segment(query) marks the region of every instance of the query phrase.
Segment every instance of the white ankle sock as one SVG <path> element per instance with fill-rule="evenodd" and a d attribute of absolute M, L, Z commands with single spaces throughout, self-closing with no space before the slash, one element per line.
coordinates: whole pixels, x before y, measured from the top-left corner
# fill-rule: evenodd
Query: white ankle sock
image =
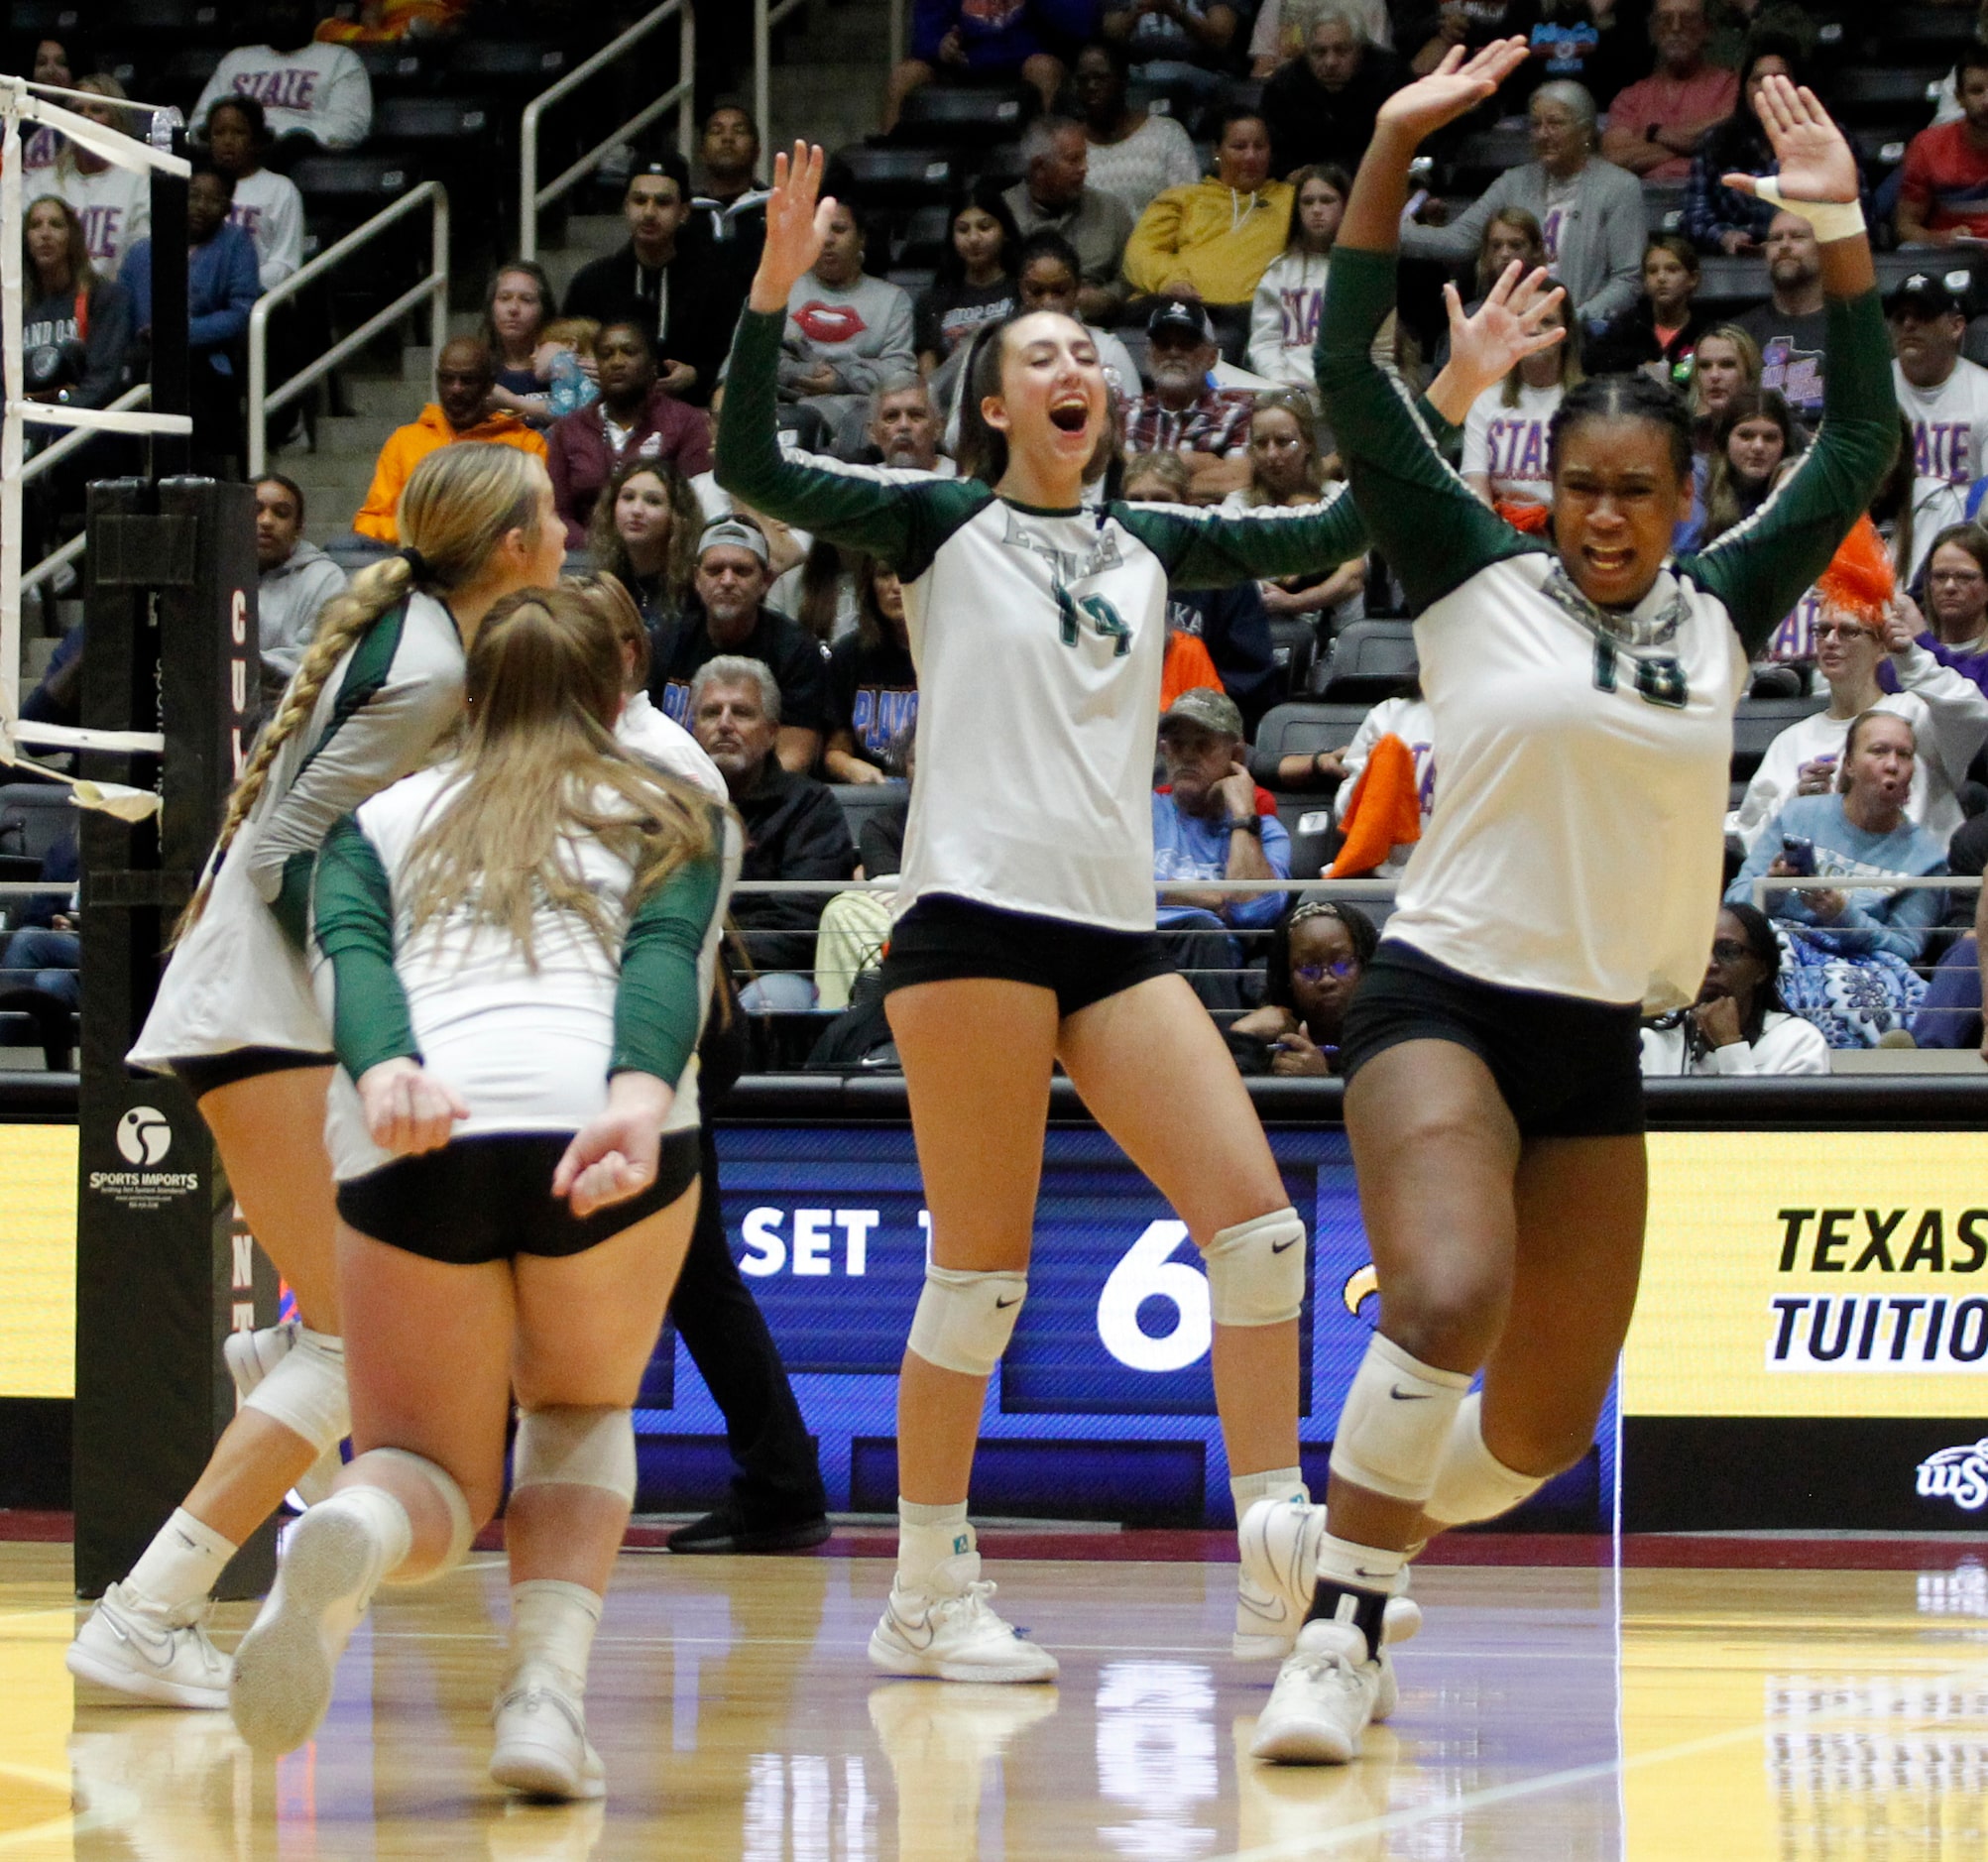
<path fill-rule="evenodd" d="M 1264 1498 L 1311 1500 L 1309 1490 L 1300 1467 L 1294 1466 L 1232 1476 L 1229 1481 L 1237 1523 L 1251 1505 Z"/>
<path fill-rule="evenodd" d="M 412 1526 L 406 1508 L 396 1496 L 384 1488 L 367 1484 L 355 1484 L 342 1487 L 321 1505 L 358 1514 L 382 1550 L 381 1580 L 385 1580 L 406 1561 L 412 1544 Z"/>
<path fill-rule="evenodd" d="M 925 1505 L 900 1499 L 898 1503 L 899 1525 L 899 1548 L 896 1575 L 899 1586 L 908 1590 L 928 1590 L 933 1572 L 945 1560 L 975 1551 L 976 1537 L 967 1517 L 967 1501 L 945 1505 Z"/>
<path fill-rule="evenodd" d="M 238 1548 L 182 1508 L 175 1509 L 127 1575 L 124 1586 L 135 1600 L 169 1616 L 204 1600 Z"/>
<path fill-rule="evenodd" d="M 592 1642 L 602 1614 L 603 1600 L 597 1592 L 566 1580 L 534 1579 L 513 1583 L 510 1591 L 512 1610 L 511 1673 L 514 1680 L 529 1665 L 551 1666 L 574 1694 L 583 1694 Z"/>

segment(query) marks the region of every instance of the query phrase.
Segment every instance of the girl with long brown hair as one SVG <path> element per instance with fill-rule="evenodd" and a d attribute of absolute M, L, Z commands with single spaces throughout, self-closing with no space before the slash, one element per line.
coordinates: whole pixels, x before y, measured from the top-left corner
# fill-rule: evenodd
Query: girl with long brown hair
<path fill-rule="evenodd" d="M 312 1736 L 329 1702 L 338 1657 L 380 1583 L 428 1582 L 458 1566 L 502 1496 L 513 1392 L 521 1412 L 506 1532 L 512 1578 L 511 1664 L 496 1700 L 493 1778 L 536 1797 L 599 1798 L 603 1766 L 586 1738 L 582 1703 L 589 1651 L 637 1486 L 632 1408 L 692 1229 L 699 1165 L 696 1050 L 743 835 L 721 806 L 629 754 L 615 738 L 626 676 L 621 643 L 595 601 L 573 588 L 532 588 L 494 607 L 468 651 L 466 735 L 459 754 L 376 793 L 331 829 L 316 867 L 314 922 L 329 973 L 336 1074 L 326 1130 L 337 1187 L 337 1267 L 348 1312 L 355 1458 L 292 1533 L 270 1597 L 236 1654 L 229 1703 L 238 1729 L 260 1754 L 287 1753 Z"/>
<path fill-rule="evenodd" d="M 668 463 L 653 458 L 637 458 L 617 468 L 596 504 L 588 524 L 587 545 L 595 568 L 613 575 L 629 592 L 651 630 L 669 630 L 684 611 L 693 586 L 698 542 L 705 521 L 690 483 Z"/>
<path fill-rule="evenodd" d="M 514 449 L 467 442 L 432 453 L 412 473 L 398 507 L 404 551 L 364 571 L 323 611 L 316 637 L 237 782 L 216 847 L 130 1061 L 179 1078 L 214 1135 L 234 1200 L 298 1303 L 295 1324 L 231 1337 L 225 1354 L 244 1403 L 190 1494 L 79 1632 L 66 1658 L 73 1674 L 161 1705 L 222 1706 L 228 1669 L 199 1626 L 211 1588 L 234 1552 L 319 1460 L 321 1484 L 348 1430 L 330 1171 L 322 1141 L 333 1045 L 306 967 L 305 924 L 312 862 L 330 826 L 372 794 L 421 765 L 461 716 L 464 650 L 496 603 L 517 589 L 557 579 L 564 541 L 543 463 Z"/>

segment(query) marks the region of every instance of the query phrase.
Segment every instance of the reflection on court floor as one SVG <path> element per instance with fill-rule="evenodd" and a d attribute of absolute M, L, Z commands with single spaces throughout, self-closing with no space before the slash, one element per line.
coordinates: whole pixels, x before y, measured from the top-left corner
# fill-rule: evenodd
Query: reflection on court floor
<path fill-rule="evenodd" d="M 1988 1570 L 1959 1551 L 1930 1571 L 1436 1569 L 1418 1578 L 1430 1626 L 1402 1655 L 1403 1706 L 1354 1768 L 1269 1771 L 1247 1761 L 1246 1743 L 1271 1676 L 1227 1658 L 1232 1566 L 1034 1561 L 997 1566 L 1002 1605 L 1064 1659 L 1054 1689 L 880 1681 L 862 1657 L 889 1572 L 874 1559 L 717 1560 L 625 1557 L 597 1653 L 587 1711 L 609 1771 L 606 1804 L 558 1808 L 509 1804 L 484 1776 L 504 1594 L 502 1566 L 488 1559 L 431 1590 L 390 1593 L 347 1656 L 333 1709 L 316 1743 L 276 1766 L 256 1766 L 221 1715 L 120 1708 L 77 1697 L 60 1659 L 71 1626 L 65 1547 L 0 1546 L 0 1861 L 207 1862 L 216 1858 L 476 1858 L 520 1862 L 669 1856 L 744 1862 L 1056 1862 L 1089 1855 L 1147 1862 L 1299 1862 L 1306 1857 L 1532 1862 L 1968 1862 L 1988 1855 Z M 249 1605 L 218 1612 L 224 1644 L 247 1622 Z"/>

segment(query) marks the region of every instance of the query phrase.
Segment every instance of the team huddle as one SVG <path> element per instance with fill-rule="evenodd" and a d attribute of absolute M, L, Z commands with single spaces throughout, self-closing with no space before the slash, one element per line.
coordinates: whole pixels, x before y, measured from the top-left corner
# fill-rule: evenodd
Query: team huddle
<path fill-rule="evenodd" d="M 1377 359 L 1417 146 L 1489 95 L 1527 55 L 1515 40 L 1444 63 L 1385 101 L 1343 222 L 1315 356 L 1351 493 L 1313 505 L 1216 511 L 1092 497 L 1112 442 L 1111 393 L 1086 326 L 1053 310 L 1012 314 L 979 331 L 964 362 L 959 479 L 818 461 L 777 444 L 774 405 L 785 303 L 829 230 L 819 148 L 778 160 L 763 255 L 734 343 L 716 472 L 753 509 L 886 563 L 900 579 L 921 696 L 917 775 L 882 981 L 930 1213 L 930 1253 L 898 1383 L 898 1565 L 868 1657 L 887 1676 L 1041 1685 L 1058 1663 L 995 1610 L 966 1506 L 983 1399 L 1023 1307 L 1051 1076 L 1060 1064 L 1100 1124 L 1172 1203 L 1203 1257 L 1214 1323 L 1212 1365 L 1241 1543 L 1233 1653 L 1281 1664 L 1250 1742 L 1261 1761 L 1344 1765 L 1399 1700 L 1391 1649 L 1420 1627 L 1408 1563 L 1435 1532 L 1509 1511 L 1587 1449 L 1633 1307 L 1645 1218 L 1640 1021 L 1695 999 L 1716 911 L 1732 714 L 1753 655 L 1868 508 L 1898 445 L 1890 357 L 1849 148 L 1810 92 L 1770 78 L 1761 101 L 1779 178 L 1727 177 L 1814 226 L 1828 297 L 1827 408 L 1818 441 L 1754 517 L 1696 555 L 1671 553 L 1693 496 L 1691 419 L 1675 391 L 1644 376 L 1596 376 L 1568 393 L 1551 428 L 1552 525 L 1522 533 L 1476 498 L 1443 453 L 1482 392 L 1565 336 L 1559 291 L 1515 264 L 1470 316 L 1450 292 L 1451 360 L 1418 403 Z M 613 578 L 559 584 L 563 536 L 542 465 L 517 450 L 464 443 L 428 455 L 400 499 L 401 550 L 334 602 L 247 768 L 133 1062 L 177 1074 L 198 1100 L 250 1226 L 297 1296 L 297 1322 L 229 1341 L 242 1406 L 197 1485 L 71 1645 L 75 1674 L 159 1704 L 228 1708 L 256 1752 L 290 1752 L 318 1728 L 341 1654 L 380 1585 L 426 1582 L 456 1568 L 503 1498 L 508 1425 L 518 1415 L 505 1528 L 513 1613 L 490 1774 L 528 1796 L 600 1797 L 604 1769 L 585 1732 L 588 1655 L 637 1487 L 632 1408 L 688 1243 L 698 1193 L 697 1059 L 742 834 L 701 755 L 665 717 L 624 715 L 639 616 Z M 1168 591 L 1329 571 L 1372 545 L 1387 554 L 1414 605 L 1422 686 L 1444 744 L 1444 787 L 1345 1023 L 1345 1114 L 1380 1293 L 1381 1320 L 1341 1413 L 1323 1504 L 1299 1469 L 1300 1328 L 1308 1239 L 1223 1038 L 1155 936 L 1150 778 Z M 200 1627 L 221 1567 L 293 1486 L 305 1497 L 271 1594 L 230 1662 Z"/>

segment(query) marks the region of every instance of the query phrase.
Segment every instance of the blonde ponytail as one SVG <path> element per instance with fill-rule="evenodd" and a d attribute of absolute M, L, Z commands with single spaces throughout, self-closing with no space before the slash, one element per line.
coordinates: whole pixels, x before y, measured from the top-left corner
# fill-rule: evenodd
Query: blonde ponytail
<path fill-rule="evenodd" d="M 175 928 L 175 940 L 184 936 L 201 916 L 223 858 L 261 797 L 280 750 L 309 722 L 330 674 L 376 623 L 419 588 L 443 592 L 473 580 L 501 539 L 517 528 L 534 545 L 540 529 L 539 497 L 546 480 L 543 464 L 521 449 L 480 442 L 464 442 L 440 448 L 419 461 L 403 491 L 397 511 L 398 530 L 409 551 L 367 566 L 322 612 L 310 644 L 234 787 L 205 876 Z M 421 573 L 417 579 L 412 558 L 419 558 Z"/>

